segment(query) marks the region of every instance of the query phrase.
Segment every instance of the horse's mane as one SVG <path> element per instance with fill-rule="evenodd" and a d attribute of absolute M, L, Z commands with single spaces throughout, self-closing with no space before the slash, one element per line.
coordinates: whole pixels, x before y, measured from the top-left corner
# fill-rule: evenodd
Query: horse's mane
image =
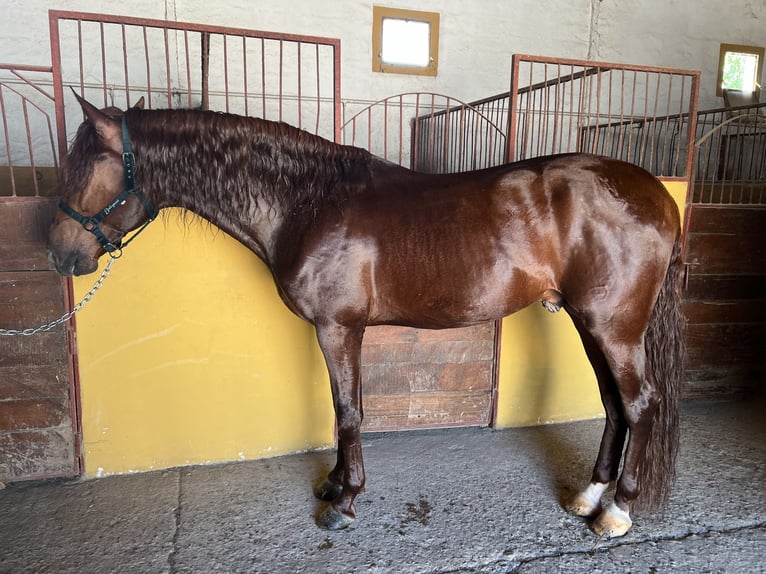
<path fill-rule="evenodd" d="M 189 110 L 142 110 L 133 108 L 125 112 L 136 160 L 136 180 L 151 196 L 161 190 L 163 197 L 151 197 L 160 204 L 177 204 L 181 195 L 190 210 L 223 204 L 233 214 L 240 214 L 256 205 L 264 209 L 297 211 L 316 210 L 324 200 L 338 205 L 366 181 L 367 167 L 373 156 L 363 149 L 337 144 L 284 123 L 209 111 Z M 90 123 L 86 122 L 80 126 L 65 163 L 66 183 L 62 193 L 65 197 L 82 188 L 92 176 L 94 158 L 105 151 Z"/>
<path fill-rule="evenodd" d="M 295 211 L 308 209 L 315 210 L 322 201 L 342 202 L 362 175 L 371 156 L 364 150 L 339 145 L 286 124 L 216 112 L 189 110 L 128 110 L 126 119 L 137 156 L 137 180 L 144 180 L 148 189 L 163 189 L 169 194 L 182 194 L 193 210 L 209 205 L 214 196 L 225 197 L 227 209 L 238 215 L 255 205 L 265 208 Z"/>

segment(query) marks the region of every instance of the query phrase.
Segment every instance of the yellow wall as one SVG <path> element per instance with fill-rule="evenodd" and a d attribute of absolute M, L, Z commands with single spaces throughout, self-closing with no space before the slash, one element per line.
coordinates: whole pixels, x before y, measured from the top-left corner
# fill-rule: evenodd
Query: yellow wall
<path fill-rule="evenodd" d="M 95 298 L 77 315 L 77 324 L 85 474 L 91 476 L 156 469 L 188 464 L 257 458 L 330 446 L 333 442 L 333 421 L 328 376 L 312 327 L 290 313 L 280 300 L 265 264 L 229 236 L 198 220 L 184 223 L 180 212 L 171 209 L 130 245 Z M 503 320 L 497 426 L 514 426 L 603 416 L 594 376 L 573 326 L 564 312 L 551 315 L 537 304 Z M 74 279 L 76 301 L 93 286 L 94 274 Z M 671 184 L 678 202 L 685 204 L 685 184 Z"/>
<path fill-rule="evenodd" d="M 664 181 L 663 183 L 677 204 L 681 215 L 681 223 L 684 224 L 684 212 L 687 200 L 688 186 L 687 182 L 677 181 Z"/>
<path fill-rule="evenodd" d="M 173 211 L 151 225 L 114 265 L 103 288 L 77 317 L 85 475 L 92 476 L 227 460 L 258 458 L 333 445 L 333 423 L 328 378 L 312 327 L 289 312 L 279 298 L 266 265 L 233 239 L 199 220 L 184 225 L 178 212 Z M 94 275 L 75 279 L 75 295 L 78 299 L 92 286 Z"/>

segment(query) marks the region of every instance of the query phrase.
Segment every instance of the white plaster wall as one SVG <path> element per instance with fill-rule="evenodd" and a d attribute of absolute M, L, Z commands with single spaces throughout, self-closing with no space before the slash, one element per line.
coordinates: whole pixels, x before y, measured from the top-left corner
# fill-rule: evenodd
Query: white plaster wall
<path fill-rule="evenodd" d="M 636 64 L 695 69 L 701 70 L 700 110 L 723 106 L 723 101 L 715 95 L 720 43 L 766 46 L 766 0 L 640 0 L 594 0 L 594 35 L 590 57 L 597 60 L 625 62 Z"/>
<path fill-rule="evenodd" d="M 346 114 L 353 113 L 361 104 L 406 91 L 435 91 L 466 101 L 508 90 L 511 53 L 523 53 L 697 69 L 702 69 L 702 109 L 722 105 L 714 93 L 720 42 L 766 45 L 766 0 L 643 0 L 639 2 L 624 0 L 502 0 L 379 0 L 383 5 L 441 12 L 439 75 L 435 78 L 373 73 L 371 69 L 371 37 L 372 3 L 368 0 L 292 0 L 288 3 L 260 0 L 232 0 L 218 3 L 213 11 L 210 0 L 135 0 L 129 3 L 114 0 L 90 1 L 1 0 L 3 16 L 0 20 L 0 58 L 1 62 L 46 65 L 50 62 L 47 10 L 52 9 L 98 12 L 334 37 L 342 41 L 342 95 L 347 104 Z"/>

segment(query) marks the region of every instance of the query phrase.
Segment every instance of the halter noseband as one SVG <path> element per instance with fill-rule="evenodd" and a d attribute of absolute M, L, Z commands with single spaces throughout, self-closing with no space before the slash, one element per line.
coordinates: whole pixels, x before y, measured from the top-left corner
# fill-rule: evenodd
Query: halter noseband
<path fill-rule="evenodd" d="M 135 157 L 133 153 L 124 115 L 122 119 L 123 159 L 125 179 L 125 189 L 95 216 L 87 217 L 72 209 L 61 197 L 57 205 L 64 213 L 81 224 L 85 230 L 92 233 L 106 252 L 114 258 L 120 257 L 124 248 L 156 218 L 158 211 L 145 196 L 143 192 L 135 186 Z M 118 240 L 116 244 L 109 241 L 98 226 L 102 220 L 119 207 L 125 204 L 131 195 L 137 197 L 141 203 L 149 218 L 126 242 Z"/>

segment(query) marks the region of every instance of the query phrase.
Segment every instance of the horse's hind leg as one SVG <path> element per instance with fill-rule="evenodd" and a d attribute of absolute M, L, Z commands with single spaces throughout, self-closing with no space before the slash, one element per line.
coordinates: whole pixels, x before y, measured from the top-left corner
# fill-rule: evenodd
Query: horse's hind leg
<path fill-rule="evenodd" d="M 631 347 L 621 343 L 610 343 L 608 353 L 613 371 L 620 373 L 616 379 L 622 404 L 622 408 L 629 432 L 622 473 L 619 478 L 613 503 L 597 517 L 592 526 L 597 534 L 609 537 L 621 536 L 627 532 L 631 526 L 630 511 L 640 492 L 641 486 L 639 472 L 644 462 L 654 417 L 658 404 L 658 397 L 655 389 L 647 377 L 646 356 L 642 338 L 641 343 Z"/>
<path fill-rule="evenodd" d="M 569 501 L 566 505 L 567 510 L 578 516 L 592 518 L 602 512 L 601 497 L 611 481 L 617 480 L 627 427 L 623 414 L 621 401 L 613 375 L 606 358 L 595 340 L 576 315 L 569 313 L 581 337 L 587 355 L 597 377 L 602 403 L 605 409 L 606 421 L 599 451 L 593 471 L 590 484 Z"/>
<path fill-rule="evenodd" d="M 592 525 L 593 530 L 601 536 L 614 537 L 624 535 L 631 527 L 630 511 L 641 490 L 640 472 L 644 463 L 655 414 L 659 401 L 658 393 L 647 369 L 647 360 L 644 342 L 644 330 L 639 327 L 648 323 L 636 315 L 608 321 L 600 330 L 591 331 L 592 338 L 596 341 L 611 372 L 617 393 L 609 394 L 608 404 L 613 416 L 624 422 L 617 426 L 617 431 L 610 443 L 609 422 L 605 431 L 606 452 L 603 445 L 594 473 L 594 483 L 601 484 L 601 480 L 614 479 L 626 426 L 629 433 L 622 468 L 613 502 L 597 516 Z M 601 468 L 601 462 L 607 463 Z"/>
<path fill-rule="evenodd" d="M 317 518 L 317 525 L 332 530 L 344 529 L 356 519 L 354 499 L 364 488 L 365 476 L 362 455 L 360 432 L 362 417 L 360 374 L 360 360 L 363 329 L 351 329 L 335 324 L 317 326 L 317 336 L 328 367 L 338 431 L 338 457 L 336 466 L 329 475 L 327 481 L 315 490 L 317 497 L 332 501 Z"/>

